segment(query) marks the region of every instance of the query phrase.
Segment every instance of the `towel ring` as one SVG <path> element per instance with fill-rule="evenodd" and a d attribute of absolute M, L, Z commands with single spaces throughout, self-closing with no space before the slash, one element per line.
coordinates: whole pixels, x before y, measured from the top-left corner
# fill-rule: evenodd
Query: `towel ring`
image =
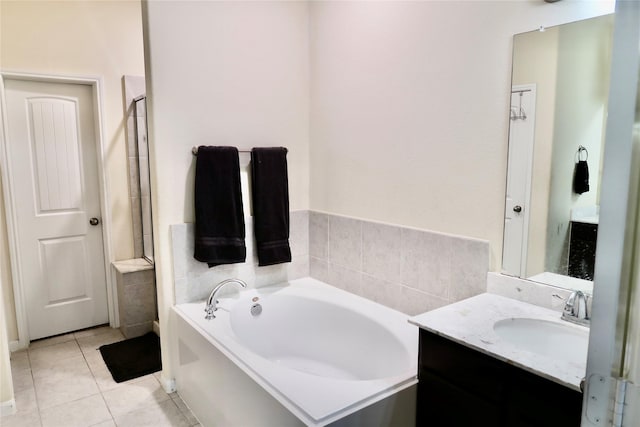
<path fill-rule="evenodd" d="M 577 152 L 577 156 L 579 161 L 580 161 L 584 160 L 581 158 L 584 151 L 585 156 L 584 161 L 588 160 L 588 158 L 589 154 L 587 149 L 584 146 L 580 145 Z"/>

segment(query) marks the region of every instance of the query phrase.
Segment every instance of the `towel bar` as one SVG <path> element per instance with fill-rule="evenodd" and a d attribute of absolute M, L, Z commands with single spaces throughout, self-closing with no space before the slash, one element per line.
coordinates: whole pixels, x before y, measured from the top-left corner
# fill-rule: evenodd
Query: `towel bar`
<path fill-rule="evenodd" d="M 193 149 L 191 150 L 193 155 L 196 156 L 198 152 L 198 147 L 195 146 L 191 148 Z M 251 153 L 251 150 L 245 150 L 239 149 L 238 152 L 241 153 Z M 288 152 L 288 149 L 287 150 Z"/>

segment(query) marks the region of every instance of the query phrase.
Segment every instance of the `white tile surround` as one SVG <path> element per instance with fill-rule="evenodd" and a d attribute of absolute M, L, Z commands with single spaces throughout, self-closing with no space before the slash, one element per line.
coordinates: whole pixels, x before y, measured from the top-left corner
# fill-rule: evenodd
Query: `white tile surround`
<path fill-rule="evenodd" d="M 489 260 L 489 245 L 487 241 L 408 228 L 310 211 L 293 211 L 291 215 L 290 241 L 292 252 L 292 263 L 258 268 L 254 252 L 251 218 L 245 218 L 247 234 L 247 263 L 210 267 L 193 259 L 193 224 L 171 225 L 176 303 L 191 302 L 205 299 L 215 284 L 232 276 L 244 280 L 251 286 L 256 287 L 309 276 L 411 315 L 415 315 L 485 292 Z"/>
<path fill-rule="evenodd" d="M 311 211 L 309 215 L 309 237 L 310 273 L 312 277 L 411 315 L 415 315 L 482 293 L 486 291 L 486 278 L 489 267 L 489 242 L 481 240 L 373 222 Z"/>
<path fill-rule="evenodd" d="M 176 304 L 187 302 L 192 302 L 205 299 L 216 284 L 225 279 L 232 278 L 238 278 L 245 281 L 250 287 L 258 287 L 309 276 L 308 235 L 308 211 L 292 211 L 290 215 L 290 243 L 292 258 L 292 262 L 263 267 L 258 267 L 257 256 L 255 252 L 255 240 L 253 236 L 253 221 L 251 217 L 245 217 L 247 259 L 246 263 L 222 265 L 209 268 L 207 264 L 194 259 L 194 224 L 190 223 L 171 225 L 171 232 L 173 255 L 174 280 Z M 233 291 L 230 287 L 228 293 Z"/>

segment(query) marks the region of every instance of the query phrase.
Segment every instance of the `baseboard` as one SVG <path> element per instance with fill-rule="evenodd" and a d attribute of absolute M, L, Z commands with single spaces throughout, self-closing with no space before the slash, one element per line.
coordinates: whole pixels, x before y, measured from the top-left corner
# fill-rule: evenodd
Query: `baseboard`
<path fill-rule="evenodd" d="M 3 402 L 0 402 L 0 416 L 5 416 L 12 415 L 16 413 L 16 408 L 15 399 L 11 399 L 11 400 Z M 1 425 L 3 423 L 1 422 L 0 422 Z"/>
<path fill-rule="evenodd" d="M 160 378 L 160 382 L 162 386 L 166 393 L 171 393 L 176 392 L 176 386 L 175 379 L 167 379 L 165 378 L 163 373 L 161 373 Z"/>
<path fill-rule="evenodd" d="M 153 322 L 153 331 L 156 335 L 160 336 L 160 330 L 159 323 L 157 320 Z"/>
<path fill-rule="evenodd" d="M 10 352 L 14 352 L 22 350 L 27 348 L 28 346 L 22 346 L 19 340 L 14 340 L 16 341 L 10 341 L 9 344 L 9 350 Z"/>

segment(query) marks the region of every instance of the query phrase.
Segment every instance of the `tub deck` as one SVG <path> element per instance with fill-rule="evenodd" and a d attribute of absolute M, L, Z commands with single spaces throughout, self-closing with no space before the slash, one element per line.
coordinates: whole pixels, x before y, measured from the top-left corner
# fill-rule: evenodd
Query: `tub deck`
<path fill-rule="evenodd" d="M 415 412 L 415 389 L 417 370 L 417 329 L 407 322 L 408 316 L 357 296 L 309 278 L 292 281 L 282 285 L 244 291 L 234 298 L 221 299 L 216 319 L 210 321 L 204 320 L 204 302 L 180 304 L 174 307 L 173 324 L 179 338 L 175 346 L 179 359 L 176 378 L 178 391 L 204 425 L 209 422 L 201 418 L 215 418 L 218 425 L 258 425 L 262 426 L 309 425 L 315 426 L 334 425 L 349 425 L 348 418 L 370 419 L 365 425 L 412 425 Z M 235 333 L 231 319 L 236 305 L 250 304 L 257 297 L 267 310 L 274 295 L 310 298 L 340 308 L 348 307 L 350 311 L 371 321 L 374 328 L 380 327 L 394 335 L 411 361 L 384 377 L 357 375 L 317 358 L 286 354 L 276 358 L 269 358 L 257 353 Z M 292 325 L 301 316 L 293 306 L 291 310 Z M 382 344 L 376 357 L 384 357 L 385 348 Z M 318 313 L 318 324 L 322 324 L 322 313 Z M 288 333 L 284 324 L 281 333 Z M 393 420 L 394 413 L 402 418 Z M 333 335 L 341 331 L 330 330 Z"/>

